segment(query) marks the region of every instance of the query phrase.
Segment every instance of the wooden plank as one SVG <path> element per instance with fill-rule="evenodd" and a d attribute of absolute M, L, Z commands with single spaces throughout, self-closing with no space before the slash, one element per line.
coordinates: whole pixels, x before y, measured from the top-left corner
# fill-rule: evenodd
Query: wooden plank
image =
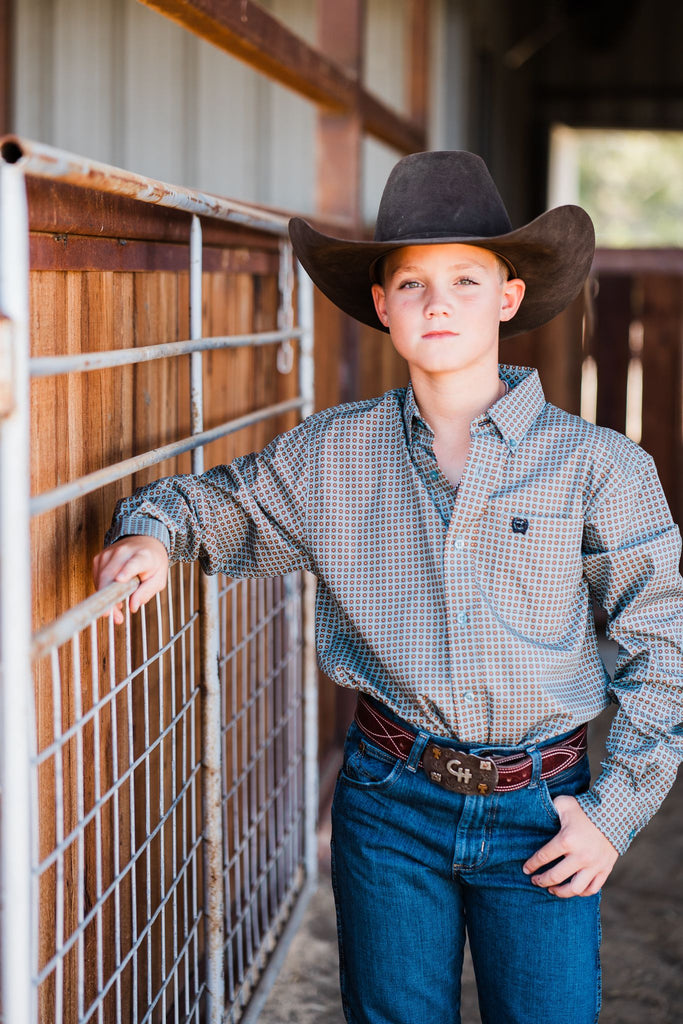
<path fill-rule="evenodd" d="M 559 407 L 576 414 L 580 412 L 582 348 L 584 306 L 584 297 L 581 293 L 569 307 L 547 324 L 531 332 L 533 349 L 532 364 L 538 368 L 546 399 Z M 510 344 L 515 345 L 518 339 L 512 339 Z"/>
<path fill-rule="evenodd" d="M 594 309 L 595 315 L 594 335 L 589 348 L 596 361 L 598 381 L 597 423 L 624 432 L 626 423 L 626 386 L 629 358 L 629 330 L 633 315 L 632 290 L 633 285 L 631 277 L 600 276 Z"/>
<path fill-rule="evenodd" d="M 597 273 L 602 277 L 608 274 L 626 275 L 631 274 L 662 273 L 683 274 L 683 248 L 668 248 L 629 249 L 596 249 L 593 265 L 593 272 Z"/>
<path fill-rule="evenodd" d="M 332 109 L 342 110 L 353 106 L 355 99 L 354 84 L 333 61 L 328 59 L 287 28 L 276 18 L 252 0 L 142 0 L 145 4 L 223 50 L 244 61 L 254 68 L 313 101 Z"/>
<path fill-rule="evenodd" d="M 428 148 L 426 132 L 422 127 L 401 116 L 371 94 L 363 90 L 359 90 L 358 108 L 364 132 L 402 154 L 423 151 Z"/>
<path fill-rule="evenodd" d="M 141 0 L 148 5 L 191 31 L 327 110 L 340 113 L 354 111 L 360 112 L 365 131 L 402 152 L 411 152 L 426 147 L 425 132 L 365 91 L 353 77 L 345 73 L 337 63 L 310 46 L 262 8 L 249 0 Z"/>
<path fill-rule="evenodd" d="M 643 352 L 642 445 L 654 458 L 664 490 L 675 517 L 679 522 L 682 510 L 679 504 L 681 456 L 682 443 L 680 429 L 681 407 L 683 400 L 681 385 L 681 370 L 683 351 L 683 282 L 679 275 L 648 275 L 640 278 L 638 282 L 642 291 Z"/>
<path fill-rule="evenodd" d="M 26 180 L 31 232 L 51 234 L 89 236 L 112 239 L 136 239 L 170 243 L 174 242 L 189 244 L 191 218 L 189 214 L 133 199 L 47 179 L 28 176 Z M 278 252 L 278 238 L 237 224 L 202 218 L 203 240 L 207 246 L 231 246 L 269 252 Z"/>
<path fill-rule="evenodd" d="M 409 48 L 406 81 L 406 107 L 413 122 L 426 130 L 429 105 L 429 69 L 431 0 L 407 0 L 406 12 L 408 23 L 407 37 Z"/>
<path fill-rule="evenodd" d="M 318 119 L 316 189 L 316 209 L 324 215 L 344 217 L 357 226 L 361 220 L 362 123 L 356 110 L 340 113 L 321 112 Z M 363 37 L 365 18 L 365 0 L 352 0 L 343 6 L 344 19 L 335 0 L 318 0 L 318 42 L 322 50 L 336 60 L 342 61 L 348 74 L 360 79 L 362 73 Z M 345 401 L 355 398 L 358 392 L 358 352 L 360 325 L 343 314 L 339 324 L 343 333 L 343 342 L 339 352 L 342 357 L 341 378 L 343 382 L 341 396 Z"/>
<path fill-rule="evenodd" d="M 131 240 L 125 238 L 91 237 L 59 232 L 54 234 L 32 233 L 30 237 L 30 264 L 32 270 L 94 271 L 99 270 L 124 271 L 187 271 L 189 264 L 189 244 Z M 229 248 L 205 245 L 203 249 L 203 267 L 208 272 L 246 272 L 252 274 L 271 274 L 277 272 L 277 252 L 241 247 Z"/>

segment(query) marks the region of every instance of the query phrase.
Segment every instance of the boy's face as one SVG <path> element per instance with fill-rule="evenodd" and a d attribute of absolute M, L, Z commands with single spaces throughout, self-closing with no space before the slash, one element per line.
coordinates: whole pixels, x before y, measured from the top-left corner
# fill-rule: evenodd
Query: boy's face
<path fill-rule="evenodd" d="M 407 360 L 413 377 L 416 372 L 432 375 L 465 371 L 469 368 L 497 366 L 499 323 L 512 318 L 518 309 L 524 294 L 524 283 L 519 279 L 506 280 L 501 261 L 489 250 L 464 244 L 448 243 L 419 246 L 408 246 L 394 251 L 385 258 L 383 285 L 373 284 L 372 291 L 379 320 L 389 328 L 394 348 Z"/>

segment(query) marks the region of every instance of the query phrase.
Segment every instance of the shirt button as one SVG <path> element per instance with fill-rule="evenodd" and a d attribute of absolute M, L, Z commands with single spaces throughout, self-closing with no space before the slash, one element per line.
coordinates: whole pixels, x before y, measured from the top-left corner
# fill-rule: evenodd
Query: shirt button
<path fill-rule="evenodd" d="M 464 700 L 470 703 L 474 701 L 474 693 L 469 690 L 464 693 Z"/>
<path fill-rule="evenodd" d="M 436 480 L 439 478 L 439 471 L 437 470 L 431 470 L 430 475 L 431 479 Z"/>
<path fill-rule="evenodd" d="M 467 623 L 468 619 L 467 613 L 463 611 L 459 611 L 456 616 L 456 621 L 458 625 L 464 625 Z"/>
<path fill-rule="evenodd" d="M 516 449 L 518 443 L 514 438 L 510 438 L 508 441 L 509 448 L 512 450 Z"/>
<path fill-rule="evenodd" d="M 465 542 L 462 536 L 455 537 L 453 542 L 453 546 L 456 551 L 460 551 L 464 550 L 465 546 Z"/>

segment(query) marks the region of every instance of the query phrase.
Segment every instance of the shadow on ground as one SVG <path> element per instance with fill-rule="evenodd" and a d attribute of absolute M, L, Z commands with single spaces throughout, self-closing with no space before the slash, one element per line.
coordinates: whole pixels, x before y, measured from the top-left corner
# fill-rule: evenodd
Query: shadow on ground
<path fill-rule="evenodd" d="M 683 781 L 679 779 L 658 813 L 617 864 L 603 895 L 603 1007 L 599 1024 L 679 1024 L 683 1019 L 683 808 Z M 344 1024 L 338 990 L 338 967 L 335 917 L 329 877 L 329 813 L 320 824 L 321 881 L 301 927 L 292 944 L 281 973 L 260 1016 L 258 1024 Z M 469 958 L 465 965 L 463 981 L 462 1024 L 480 1024 L 473 972 Z M 604 715 L 591 727 L 590 756 L 594 776 L 599 768 L 610 716 Z"/>

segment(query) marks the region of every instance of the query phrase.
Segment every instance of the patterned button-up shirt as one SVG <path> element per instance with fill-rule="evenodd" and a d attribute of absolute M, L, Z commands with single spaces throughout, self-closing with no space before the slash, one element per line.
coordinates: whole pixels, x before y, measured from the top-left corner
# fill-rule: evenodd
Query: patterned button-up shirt
<path fill-rule="evenodd" d="M 471 424 L 471 450 L 457 491 L 443 476 L 434 457 L 432 431 L 419 415 L 411 387 L 317 413 L 267 447 L 196 477 L 178 476 L 147 486 L 119 504 L 107 542 L 132 533 L 160 538 L 173 560 L 199 559 L 205 571 L 262 577 L 306 568 L 317 576 L 316 642 L 320 666 L 336 683 L 370 693 L 410 723 L 440 736 L 485 745 L 527 745 L 560 735 L 595 717 L 613 699 L 619 703 L 601 773 L 580 801 L 589 817 L 621 852 L 654 812 L 672 784 L 683 752 L 683 582 L 679 574 L 680 534 L 672 520 L 651 457 L 623 436 L 585 421 L 546 403 L 536 371 L 504 366 L 499 370 L 510 391 Z M 591 602 L 593 597 L 608 611 L 610 636 L 620 645 L 613 683 L 598 654 Z"/>

